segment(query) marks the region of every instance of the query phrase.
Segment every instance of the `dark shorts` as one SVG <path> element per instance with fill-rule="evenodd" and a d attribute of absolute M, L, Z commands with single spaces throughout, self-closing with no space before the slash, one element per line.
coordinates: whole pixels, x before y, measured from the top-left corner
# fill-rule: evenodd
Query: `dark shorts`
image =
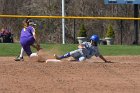
<path fill-rule="evenodd" d="M 20 43 L 27 55 L 30 56 L 32 53 L 30 46 L 34 44 L 35 40 L 32 36 L 31 38 L 22 38 L 20 39 Z"/>

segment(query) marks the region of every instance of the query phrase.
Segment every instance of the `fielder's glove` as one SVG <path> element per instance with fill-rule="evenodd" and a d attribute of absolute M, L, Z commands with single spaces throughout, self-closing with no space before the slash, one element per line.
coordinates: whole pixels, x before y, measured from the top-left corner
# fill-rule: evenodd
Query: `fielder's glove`
<path fill-rule="evenodd" d="M 38 50 L 42 49 L 38 43 L 36 46 L 37 51 L 40 51 Z"/>

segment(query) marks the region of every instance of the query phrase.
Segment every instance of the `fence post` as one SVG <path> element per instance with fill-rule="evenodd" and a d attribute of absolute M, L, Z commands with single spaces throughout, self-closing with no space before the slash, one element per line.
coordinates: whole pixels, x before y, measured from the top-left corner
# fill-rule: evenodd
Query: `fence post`
<path fill-rule="evenodd" d="M 134 20 L 134 25 L 135 35 L 135 39 L 134 44 L 138 44 L 139 35 L 138 28 L 138 20 Z M 134 4 L 134 17 L 137 18 L 139 17 L 139 11 L 138 4 Z"/>

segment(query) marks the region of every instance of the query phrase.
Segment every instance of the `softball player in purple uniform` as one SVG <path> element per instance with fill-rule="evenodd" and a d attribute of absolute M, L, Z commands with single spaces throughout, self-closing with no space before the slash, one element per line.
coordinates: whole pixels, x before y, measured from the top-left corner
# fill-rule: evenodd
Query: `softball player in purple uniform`
<path fill-rule="evenodd" d="M 96 35 L 92 35 L 90 39 L 90 42 L 84 42 L 78 46 L 78 49 L 65 54 L 65 55 L 60 56 L 54 55 L 56 59 L 60 59 L 67 58 L 71 56 L 76 60 L 79 61 L 83 61 L 92 57 L 93 56 L 99 57 L 100 58 L 105 62 L 111 62 L 109 61 L 108 61 L 100 54 L 97 44 L 99 41 L 99 37 Z"/>
<path fill-rule="evenodd" d="M 38 50 L 40 50 L 38 48 L 40 47 L 35 46 L 34 43 L 36 43 L 37 45 L 39 44 L 35 41 L 38 41 L 36 39 L 35 28 L 32 26 L 37 24 L 34 24 L 34 23 L 31 19 L 27 19 L 23 21 L 24 28 L 21 30 L 20 41 L 21 47 L 22 45 L 20 56 L 18 56 L 15 60 L 15 61 L 19 61 L 23 60 L 23 54 L 25 50 L 26 53 L 29 57 L 38 56 L 37 53 L 32 53 L 30 46 L 32 46 Z"/>

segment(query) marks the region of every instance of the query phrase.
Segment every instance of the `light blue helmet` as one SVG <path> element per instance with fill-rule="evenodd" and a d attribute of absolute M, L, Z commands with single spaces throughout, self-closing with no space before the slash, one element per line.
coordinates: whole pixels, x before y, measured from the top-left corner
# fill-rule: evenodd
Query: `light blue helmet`
<path fill-rule="evenodd" d="M 96 41 L 94 42 L 99 42 L 99 36 L 97 35 L 92 35 L 90 39 L 91 40 Z"/>

